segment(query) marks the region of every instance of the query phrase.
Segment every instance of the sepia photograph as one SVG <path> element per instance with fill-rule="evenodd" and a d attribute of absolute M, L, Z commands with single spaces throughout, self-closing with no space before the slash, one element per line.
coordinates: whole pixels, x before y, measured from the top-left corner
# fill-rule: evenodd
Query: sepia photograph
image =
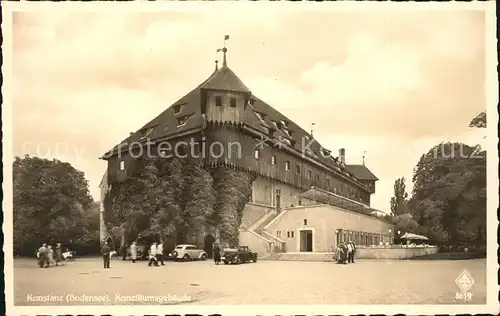
<path fill-rule="evenodd" d="M 211 3 L 185 2 L 160 5 L 77 4 L 13 5 L 3 10 L 9 32 L 3 48 L 9 67 L 2 70 L 9 82 L 1 89 L 5 99 L 2 109 L 6 283 L 7 312 L 56 314 L 64 311 L 118 314 L 135 310 L 185 313 L 215 311 L 221 314 L 275 314 L 295 305 L 287 314 L 340 311 L 344 314 L 383 310 L 384 305 L 409 314 L 433 314 L 439 311 L 498 313 L 496 210 L 498 206 L 497 95 L 494 7 L 491 3 L 434 6 L 341 4 Z"/>

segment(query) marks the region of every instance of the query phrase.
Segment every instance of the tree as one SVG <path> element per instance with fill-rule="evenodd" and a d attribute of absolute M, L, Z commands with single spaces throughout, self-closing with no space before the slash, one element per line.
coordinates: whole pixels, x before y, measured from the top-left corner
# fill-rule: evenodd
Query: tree
<path fill-rule="evenodd" d="M 66 244 L 71 242 L 73 247 L 84 246 L 88 248 L 94 239 L 95 233 L 99 232 L 98 223 L 88 222 L 96 219 L 91 210 L 96 207 L 89 192 L 88 182 L 85 178 L 83 172 L 77 170 L 69 164 L 56 160 L 48 160 L 35 157 L 25 156 L 24 158 L 16 157 L 13 163 L 13 178 L 14 190 L 13 195 L 14 217 L 14 249 L 16 253 L 24 255 L 32 255 L 35 249 L 45 242 L 52 243 L 60 242 Z M 97 243 L 94 247 L 99 247 Z"/>
<path fill-rule="evenodd" d="M 112 201 L 110 210 L 105 210 L 105 223 L 115 240 L 121 238 L 120 246 L 124 246 L 138 237 L 140 233 L 148 229 L 150 225 L 150 220 L 156 215 L 161 198 L 163 195 L 161 181 L 158 175 L 158 170 L 155 158 L 143 156 L 137 159 L 127 178 L 124 182 L 113 185 L 110 197 Z"/>
<path fill-rule="evenodd" d="M 254 177 L 248 173 L 242 171 L 231 169 L 224 167 L 218 167 L 213 172 L 214 184 L 216 195 L 214 219 L 219 224 L 221 241 L 227 243 L 231 246 L 236 246 L 239 242 L 239 226 L 240 228 L 244 208 L 250 197 L 252 185 Z"/>
<path fill-rule="evenodd" d="M 410 213 L 402 213 L 404 214 L 395 215 L 392 219 L 392 221 L 395 227 L 395 242 L 399 244 L 400 238 L 404 233 L 418 233 L 421 231 L 420 226 Z"/>
<path fill-rule="evenodd" d="M 412 214 L 417 222 L 422 228 L 422 232 L 438 242 L 456 246 L 463 244 L 481 246 L 485 244 L 486 210 L 486 157 L 485 152 L 461 143 L 443 143 L 434 147 L 426 154 L 421 157 L 414 171 L 413 181 L 414 185 L 412 197 L 410 201 L 410 207 Z"/>
<path fill-rule="evenodd" d="M 390 203 L 391 213 L 395 216 L 403 214 L 408 211 L 407 206 L 408 193 L 406 191 L 405 178 L 403 177 L 396 180 L 394 186 L 394 195 L 395 196 L 391 197 Z"/>
<path fill-rule="evenodd" d="M 119 235 L 124 244 L 139 238 L 149 241 L 170 238 L 179 243 L 197 243 L 197 238 L 213 217 L 215 197 L 211 174 L 201 166 L 201 161 L 175 158 L 165 159 L 158 157 L 144 157 L 137 159 L 126 180 L 120 183 L 113 185 L 110 211 L 105 211 L 105 221 L 111 232 L 115 231 L 115 239 Z M 117 226 L 121 229 L 112 229 Z"/>

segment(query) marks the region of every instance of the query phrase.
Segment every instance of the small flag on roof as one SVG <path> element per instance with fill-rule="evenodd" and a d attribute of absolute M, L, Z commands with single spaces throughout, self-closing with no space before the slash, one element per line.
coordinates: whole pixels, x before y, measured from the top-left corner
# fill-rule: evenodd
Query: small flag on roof
<path fill-rule="evenodd" d="M 223 50 L 219 48 L 218 50 L 217 48 L 217 52 L 221 52 Z"/>
<path fill-rule="evenodd" d="M 226 40 L 230 39 L 230 36 L 229 35 L 225 35 L 224 41 L 225 40 Z"/>

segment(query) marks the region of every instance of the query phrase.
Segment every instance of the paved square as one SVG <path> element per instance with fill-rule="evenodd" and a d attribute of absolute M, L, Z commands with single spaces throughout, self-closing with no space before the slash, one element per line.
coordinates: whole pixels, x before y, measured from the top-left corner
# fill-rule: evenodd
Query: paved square
<path fill-rule="evenodd" d="M 107 304 L 142 304 L 138 302 L 118 302 L 117 295 L 130 296 L 139 295 L 180 297 L 189 296 L 192 302 L 183 304 L 440 304 L 465 303 L 455 297 L 460 290 L 455 281 L 465 268 L 475 281 L 470 290 L 472 297 L 468 304 L 486 304 L 486 263 L 485 259 L 452 261 L 392 261 L 358 260 L 355 264 L 340 265 L 330 262 L 261 261 L 239 265 L 225 265 L 215 266 L 212 261 L 196 262 L 167 262 L 166 266 L 149 268 L 146 262 L 136 262 L 112 260 L 110 269 L 102 269 L 102 260 L 96 258 L 83 258 L 59 267 L 44 269 L 38 268 L 34 259 L 14 259 L 15 305 L 100 305 L 104 303 L 71 301 L 53 302 L 35 302 L 29 300 L 36 296 L 47 295 L 66 297 L 67 295 L 108 296 Z M 142 302 L 147 305 L 155 304 L 151 302 Z M 172 301 L 163 304 L 176 303 Z"/>

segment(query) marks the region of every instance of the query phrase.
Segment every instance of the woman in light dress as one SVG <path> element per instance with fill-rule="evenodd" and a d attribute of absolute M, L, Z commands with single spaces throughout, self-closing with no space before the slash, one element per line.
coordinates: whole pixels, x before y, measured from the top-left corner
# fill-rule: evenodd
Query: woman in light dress
<path fill-rule="evenodd" d="M 134 243 L 133 241 L 130 247 L 132 261 L 134 264 L 137 258 L 137 248 L 135 240 Z"/>

